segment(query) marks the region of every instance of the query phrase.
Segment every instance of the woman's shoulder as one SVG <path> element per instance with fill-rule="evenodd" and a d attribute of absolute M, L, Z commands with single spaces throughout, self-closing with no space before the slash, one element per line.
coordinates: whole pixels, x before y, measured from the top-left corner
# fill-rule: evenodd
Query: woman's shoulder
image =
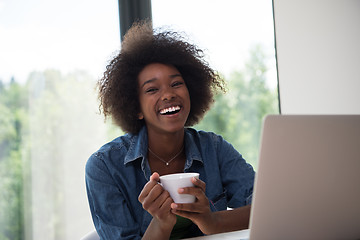
<path fill-rule="evenodd" d="M 128 148 L 131 143 L 136 136 L 136 135 L 129 134 L 125 134 L 125 135 L 120 136 L 106 143 L 97 150 L 97 152 L 107 152 L 117 150 L 123 148 Z"/>
<path fill-rule="evenodd" d="M 220 142 L 224 141 L 224 138 L 220 135 L 216 133 L 209 131 L 199 130 L 192 128 L 186 128 L 186 132 L 188 136 L 190 136 L 193 140 L 206 141 L 204 140 L 211 141 Z"/>
<path fill-rule="evenodd" d="M 86 171 L 87 175 L 92 175 L 96 172 L 101 171 L 107 171 L 110 169 L 114 170 L 123 167 L 123 162 L 128 151 L 135 136 L 129 134 L 125 134 L 114 139 L 106 143 L 97 150 L 91 154 L 86 163 Z"/>
<path fill-rule="evenodd" d="M 223 156 L 226 156 L 233 155 L 236 157 L 240 154 L 233 146 L 230 142 L 229 142 L 222 136 L 221 135 L 214 132 L 205 131 L 201 130 L 197 130 L 192 128 L 188 128 L 187 131 L 187 139 L 186 141 L 191 145 L 195 145 L 199 148 L 197 149 L 202 149 L 208 151 L 211 149 Z"/>
<path fill-rule="evenodd" d="M 110 159 L 114 156 L 120 157 L 126 154 L 131 145 L 135 140 L 137 136 L 135 135 L 129 134 L 125 134 L 123 135 L 118 137 L 108 142 L 103 145 L 91 155 L 88 161 L 99 159 L 103 160 Z"/>

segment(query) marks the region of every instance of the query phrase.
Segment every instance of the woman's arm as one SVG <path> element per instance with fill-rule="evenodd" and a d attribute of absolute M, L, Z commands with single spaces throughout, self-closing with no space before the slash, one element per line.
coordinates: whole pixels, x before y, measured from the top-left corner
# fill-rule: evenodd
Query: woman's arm
<path fill-rule="evenodd" d="M 171 204 L 173 201 L 168 192 L 163 189 L 158 183 L 159 179 L 159 173 L 154 173 L 150 178 L 150 180 L 144 187 L 138 198 L 138 199 L 142 204 L 143 208 L 151 214 L 153 218 L 148 227 L 142 239 L 169 239 L 172 230 L 176 222 L 176 217 L 171 211 Z"/>
<path fill-rule="evenodd" d="M 141 226 L 136 220 L 133 212 L 126 203 L 127 199 L 121 191 L 108 170 L 108 168 L 102 159 L 100 155 L 92 155 L 88 161 L 86 167 L 86 186 L 89 204 L 94 224 L 97 231 L 101 239 L 141 239 Z"/>
<path fill-rule="evenodd" d="M 227 210 L 215 212 L 213 212 L 214 217 L 212 218 L 216 221 L 214 221 L 213 226 L 210 230 L 211 230 L 208 234 L 212 234 L 216 233 L 233 231 L 237 230 L 241 230 L 249 228 L 249 224 L 251 205 L 246 205 L 248 206 L 241 207 L 231 210 Z"/>

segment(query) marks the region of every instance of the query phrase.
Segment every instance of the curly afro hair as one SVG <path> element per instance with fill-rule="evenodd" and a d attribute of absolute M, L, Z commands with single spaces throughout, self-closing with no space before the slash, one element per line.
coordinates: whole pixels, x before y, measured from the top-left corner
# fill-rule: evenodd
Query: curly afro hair
<path fill-rule="evenodd" d="M 170 31 L 161 31 L 157 32 L 153 30 L 151 22 L 147 21 L 135 23 L 126 34 L 122 43 L 121 50 L 108 64 L 102 78 L 98 81 L 97 85 L 99 90 L 100 112 L 101 108 L 105 117 L 111 116 L 115 124 L 119 125 L 123 131 L 136 134 L 142 127 L 145 123 L 143 119 L 137 119 L 140 112 L 140 106 L 138 94 L 138 75 L 145 66 L 152 63 L 159 63 L 173 65 L 181 73 L 190 94 L 191 109 L 187 120 L 184 126 L 192 126 L 200 121 L 213 102 L 214 92 L 217 90 L 225 91 L 224 86 L 224 82 L 214 70 L 210 68 L 207 62 L 203 60 L 204 56 L 203 51 L 194 45 L 187 42 L 179 33 Z"/>

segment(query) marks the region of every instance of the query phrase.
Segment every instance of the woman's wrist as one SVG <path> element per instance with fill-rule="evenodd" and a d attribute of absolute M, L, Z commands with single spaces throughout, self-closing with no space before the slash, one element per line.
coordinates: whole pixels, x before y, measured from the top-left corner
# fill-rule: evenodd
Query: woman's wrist
<path fill-rule="evenodd" d="M 158 239 L 160 240 L 165 239 L 169 239 L 173 228 L 176 222 L 174 223 L 169 222 L 171 221 L 161 221 L 155 218 L 153 218 L 148 227 L 142 239 Z"/>
<path fill-rule="evenodd" d="M 218 225 L 221 223 L 221 220 L 218 215 L 218 212 L 212 212 L 208 215 L 210 216 L 207 218 L 206 228 L 204 228 L 203 233 L 207 235 L 218 233 L 220 231 L 219 228 L 219 227 L 222 228 Z"/>
<path fill-rule="evenodd" d="M 211 221 L 206 228 L 206 232 L 202 232 L 205 234 L 210 235 L 208 234 L 213 234 L 232 231 L 238 230 L 242 230 L 248 228 L 250 213 L 251 206 L 249 205 L 247 206 L 242 207 L 232 210 L 227 210 L 215 212 L 214 211 L 211 215 Z"/>

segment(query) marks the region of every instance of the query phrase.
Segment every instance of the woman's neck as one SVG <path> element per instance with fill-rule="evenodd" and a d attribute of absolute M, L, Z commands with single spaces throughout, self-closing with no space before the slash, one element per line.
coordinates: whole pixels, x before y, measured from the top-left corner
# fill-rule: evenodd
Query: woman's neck
<path fill-rule="evenodd" d="M 184 166 L 185 165 L 186 157 L 184 146 L 184 131 L 171 134 L 156 134 L 148 133 L 148 158 L 150 167 L 152 172 L 157 172 L 161 175 L 183 172 Z"/>
<path fill-rule="evenodd" d="M 148 130 L 148 146 L 151 150 L 153 152 L 157 155 L 163 158 L 170 158 L 172 157 L 181 150 L 184 146 L 184 130 L 172 133 L 163 133 L 149 132 Z"/>

